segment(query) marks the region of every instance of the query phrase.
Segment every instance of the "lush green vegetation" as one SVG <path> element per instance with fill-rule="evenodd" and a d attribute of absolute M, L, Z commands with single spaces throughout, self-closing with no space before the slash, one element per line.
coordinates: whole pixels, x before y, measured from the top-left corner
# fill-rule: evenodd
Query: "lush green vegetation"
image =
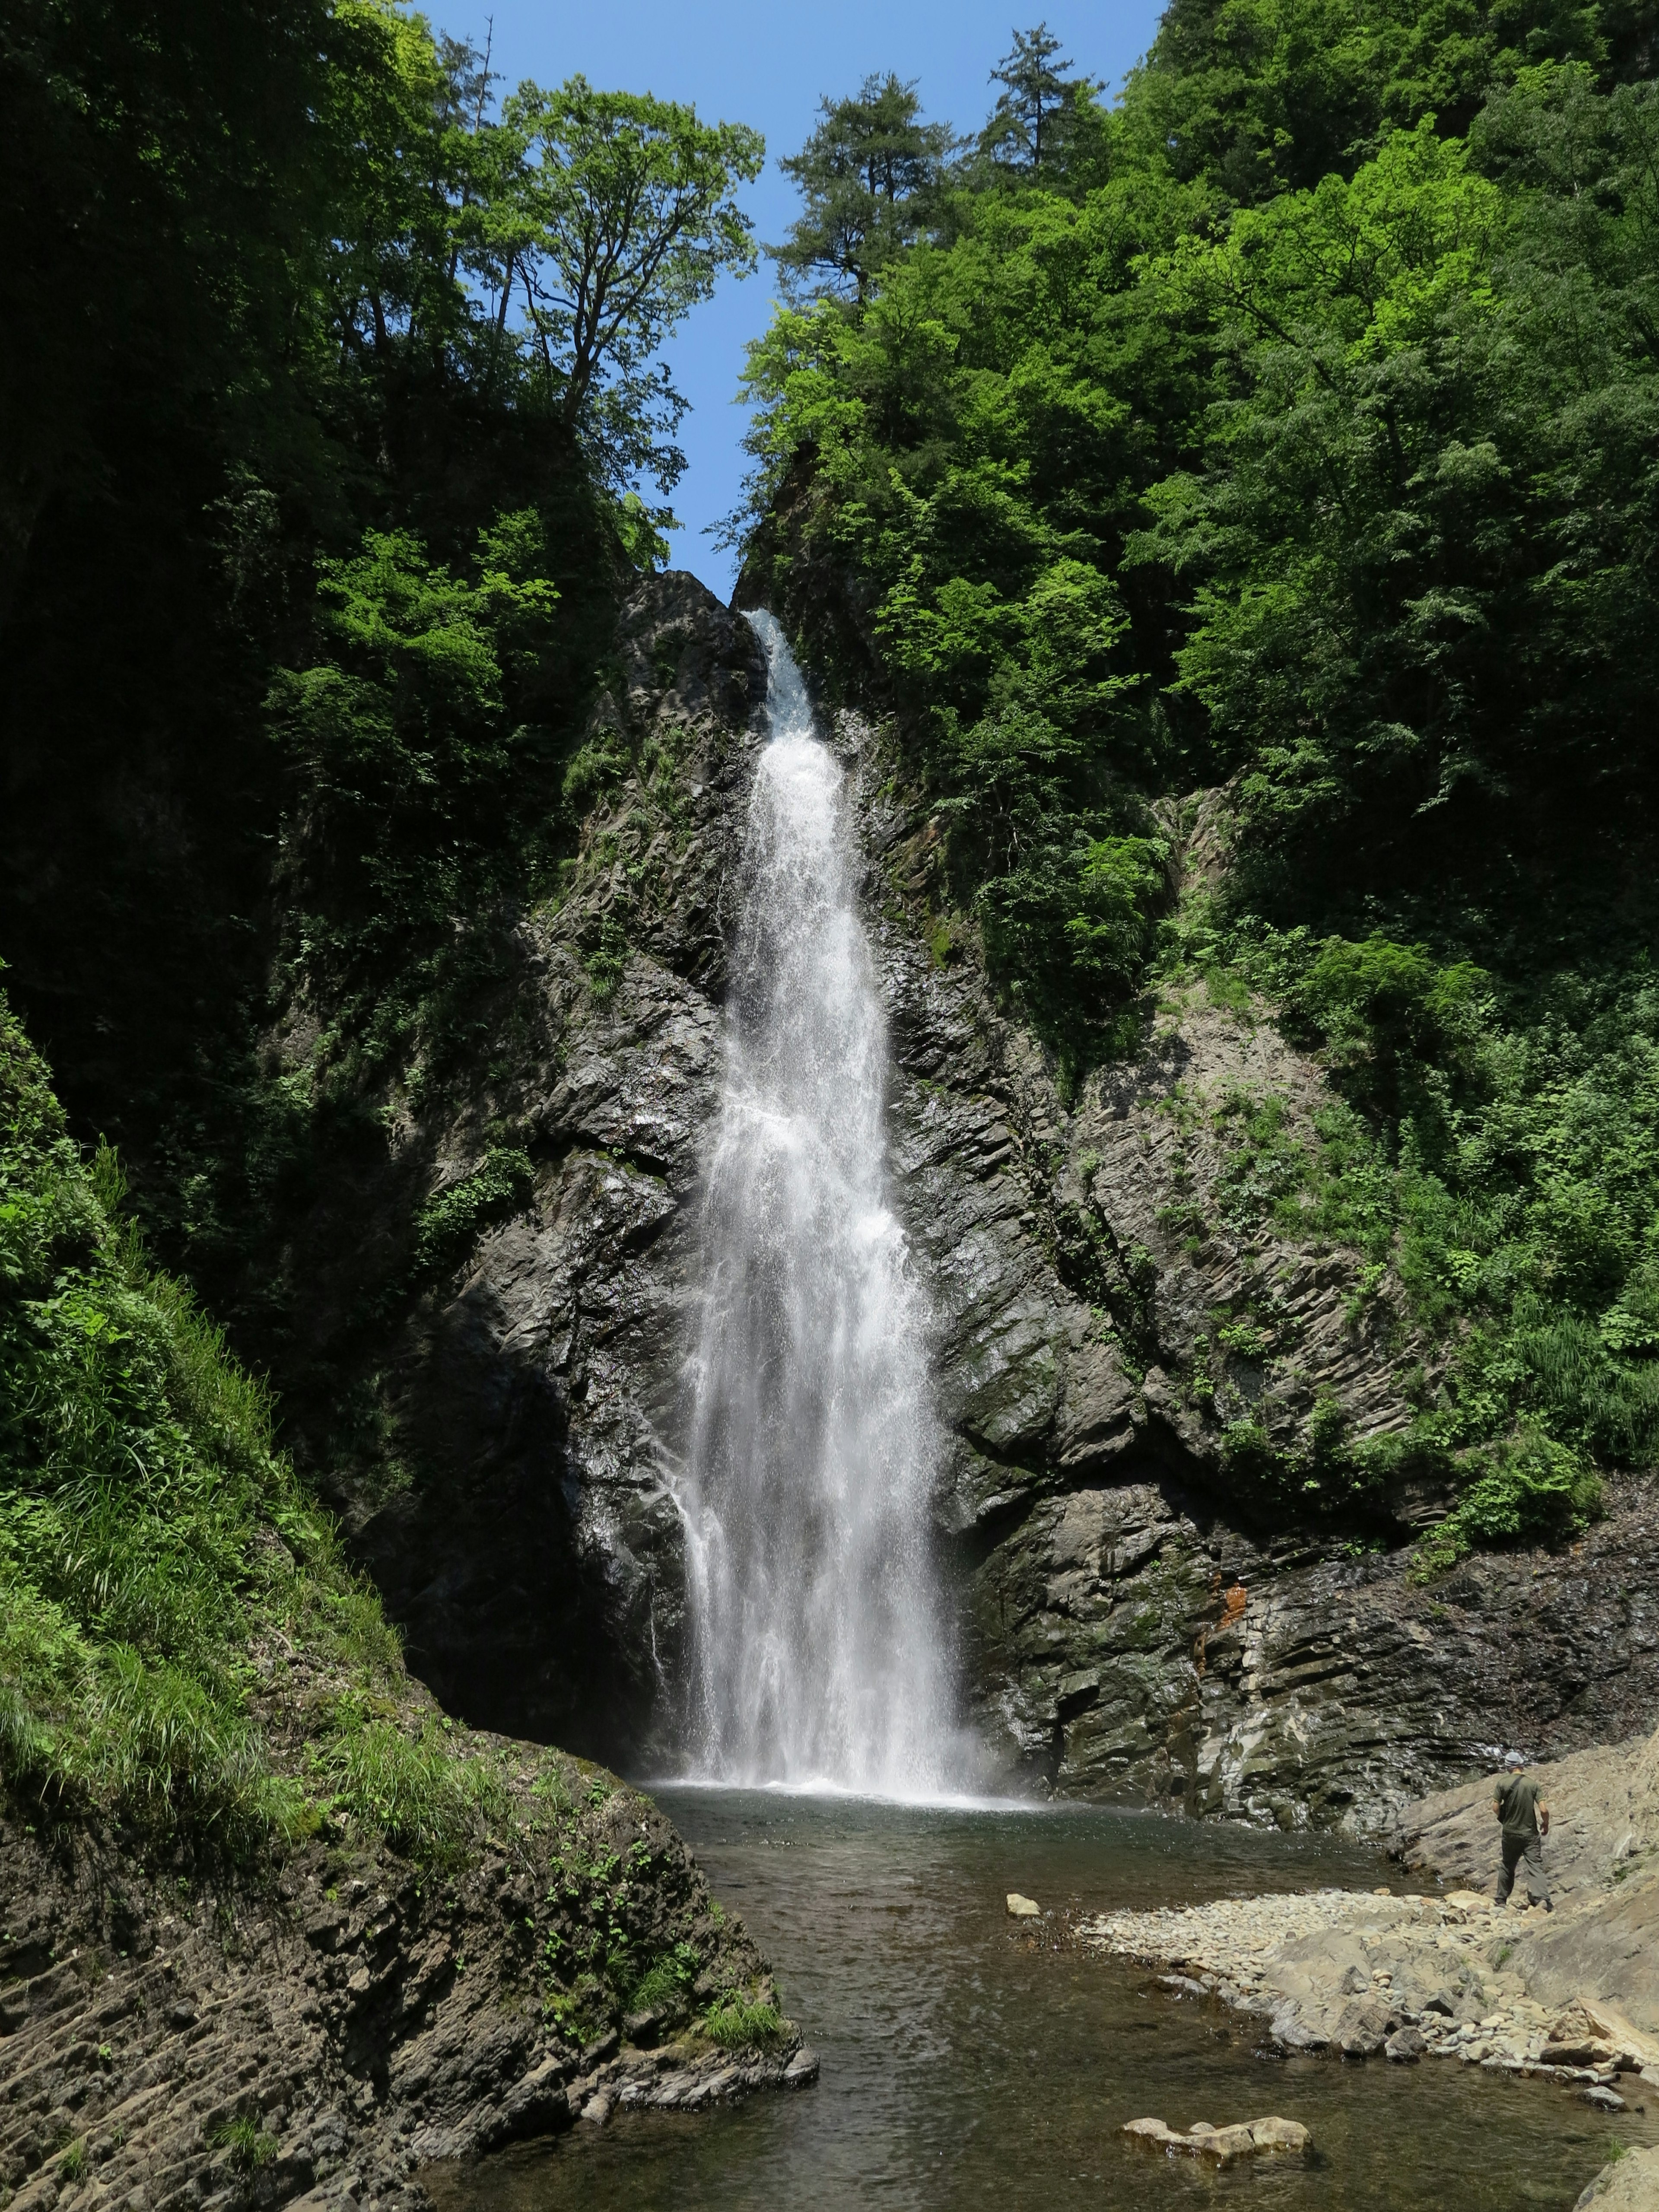
<path fill-rule="evenodd" d="M 1652 932 L 1659 506 L 1659 120 L 1653 15 L 1638 7 L 1426 7 L 1400 0 L 1176 1 L 1146 62 L 1109 106 L 1033 32 L 1007 60 L 997 114 L 952 164 L 915 140 L 912 204 L 884 219 L 880 261 L 850 286 L 823 256 L 820 288 L 781 311 L 748 371 L 760 407 L 748 560 L 832 683 L 891 708 L 947 834 L 948 901 L 977 927 L 999 984 L 1050 1041 L 1064 1086 L 1138 1036 L 1158 991 L 1201 973 L 1224 1003 L 1267 1002 L 1329 1067 L 1340 1104 L 1295 1140 L 1274 1101 L 1238 1101 L 1224 1202 L 1237 1225 L 1266 1218 L 1393 1267 L 1410 1321 L 1447 1353 L 1407 1449 L 1461 1474 L 1464 1500 L 1442 1547 L 1570 1526 L 1593 1495 L 1593 1464 L 1650 1464 L 1659 1434 Z M 1224 784 L 1230 866 L 1224 888 L 1172 904 L 1166 869 L 1183 793 Z M 1326 1497 L 1352 1498 L 1378 1473 L 1328 1435 L 1301 1476 Z M 827 103 L 810 174 L 870 121 Z M 1242 1474 L 1262 1440 L 1231 1439 Z"/>
<path fill-rule="evenodd" d="M 637 2011 L 735 2048 L 775 2041 L 786 2027 L 716 1909 L 664 1946 L 663 1862 L 628 1804 L 625 1850 L 614 1848 L 613 1782 L 556 1753 L 476 1740 L 439 1715 L 410 1682 L 376 1595 L 344 1563 L 336 1532 L 273 1445 L 268 1394 L 236 1363 L 187 1290 L 149 1265 L 107 1147 L 88 1164 L 17 1021 L 0 998 L 0 1806 L 39 1827 L 66 1818 L 100 1820 L 137 1857 L 195 1870 L 258 1872 L 317 1838 L 341 1865 L 381 1844 L 441 1876 L 489 1839 L 526 1862 L 544 1885 L 525 1942 L 548 2017 L 580 2043 Z M 267 2163 L 273 2141 L 247 2118 L 231 2118 L 216 2137 L 245 2172 Z M 84 2169 L 84 2145 L 60 2162 L 69 2179 Z M 454 1232 L 454 1210 L 430 1224 L 439 1242 Z M 491 1203 L 490 1169 L 469 1200 Z"/>
<path fill-rule="evenodd" d="M 472 1831 L 471 1807 L 448 1763 L 382 1720 L 372 1753 L 364 1700 L 386 1704 L 402 1675 L 398 1644 L 372 1593 L 344 1566 L 334 1534 L 273 1447 L 267 1393 L 234 1362 L 186 1290 L 149 1266 L 137 1228 L 121 1218 L 122 1176 L 108 1150 L 88 1167 L 19 1024 L 0 1001 L 0 1776 L 52 1808 L 104 1809 L 159 1838 L 179 1833 L 242 1854 L 274 1838 L 313 1832 L 331 1814 L 441 1853 Z M 275 1757 L 258 1718 L 258 1696 L 279 1653 L 300 1644 L 341 1687 L 309 1777 Z"/>
<path fill-rule="evenodd" d="M 733 192 L 762 158 L 755 133 L 646 95 L 525 83 L 502 99 L 486 58 L 392 0 L 22 1 L 0 26 L 1 180 L 21 242 L 0 277 L 8 331 L 0 494 L 0 636 L 9 691 L 8 802 L 0 831 L 0 942 L 17 1007 L 54 1067 L 79 1133 L 118 1142 L 148 1231 L 259 1358 L 274 1358 L 283 1320 L 264 1303 L 271 1247 L 310 1176 L 366 1140 L 360 1107 L 374 1081 L 431 1075 L 466 1043 L 480 976 L 498 965 L 502 902 L 550 890 L 581 806 L 563 787 L 591 699 L 604 687 L 618 597 L 661 557 L 662 505 L 684 464 L 675 437 L 684 404 L 660 363 L 659 343 L 724 272 L 750 267 L 756 251 Z M 271 1082 L 257 1041 L 289 1025 L 317 1038 L 306 1066 Z"/>

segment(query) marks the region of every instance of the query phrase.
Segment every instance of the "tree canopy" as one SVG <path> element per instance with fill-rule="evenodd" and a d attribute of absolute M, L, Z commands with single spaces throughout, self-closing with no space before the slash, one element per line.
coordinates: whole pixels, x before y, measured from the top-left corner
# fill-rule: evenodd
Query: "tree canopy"
<path fill-rule="evenodd" d="M 1024 32 L 1013 30 L 1013 46 L 990 72 L 990 80 L 1003 88 L 980 139 L 982 147 L 994 161 L 1032 174 L 1041 170 L 1046 157 L 1052 170 L 1066 123 L 1096 86 L 1067 74 L 1074 67 L 1070 58 L 1058 58 L 1061 42 L 1042 22 Z"/>
<path fill-rule="evenodd" d="M 1659 683 L 1659 90 L 1651 6 L 1431 7 L 1401 0 L 1176 0 L 1115 104 L 1076 78 L 1042 29 L 1017 35 L 978 155 L 956 168 L 927 234 L 884 262 L 864 295 L 787 304 L 750 355 L 748 387 L 759 405 L 747 583 L 790 617 L 828 681 L 891 712 L 945 839 L 938 943 L 972 930 L 1004 994 L 1047 1038 L 1063 1090 L 1143 1037 L 1161 991 L 1205 976 L 1224 1006 L 1262 1001 L 1325 1063 L 1340 1099 L 1311 1150 L 1279 1135 L 1269 1101 L 1239 1106 L 1239 1225 L 1268 1212 L 1395 1270 L 1414 1324 L 1442 1339 L 1446 1372 L 1401 1449 L 1462 1469 L 1470 1503 L 1446 1542 L 1560 1526 L 1589 1458 L 1649 1462 L 1659 1444 L 1659 1335 L 1653 1333 L 1659 1160 L 1644 1106 L 1659 1042 L 1651 972 L 1659 769 L 1651 702 Z M 1196 806 L 1224 825 L 1225 878 L 1172 887 L 1170 857 Z M 1314 1478 L 1362 1486 L 1362 1455 Z"/>
<path fill-rule="evenodd" d="M 664 340 L 727 270 L 747 275 L 757 259 L 750 222 L 732 197 L 733 185 L 757 175 L 764 154 L 760 134 L 738 124 L 702 125 L 692 109 L 644 95 L 597 92 L 579 75 L 551 93 L 526 83 L 506 102 L 484 170 L 489 189 L 469 205 L 483 276 L 497 294 L 499 324 L 512 300 L 514 278 L 523 286 L 526 331 L 562 424 L 586 431 L 609 477 L 622 485 L 643 468 L 667 489 L 684 469 L 684 458 L 667 441 L 684 408 L 658 354 Z"/>
<path fill-rule="evenodd" d="M 0 812 L 0 942 L 12 989 L 79 1115 L 122 1145 L 159 1249 L 202 1272 L 237 1243 L 235 1184 L 265 1107 L 249 1039 L 296 996 L 332 1007 L 343 1065 L 375 1020 L 386 1050 L 411 1051 L 447 963 L 465 965 L 507 890 L 556 865 L 564 768 L 609 653 L 617 597 L 663 554 L 661 497 L 684 466 L 663 344 L 723 271 L 750 267 L 756 252 L 735 194 L 762 160 L 756 133 L 644 95 L 569 82 L 503 92 L 489 58 L 391 0 L 20 1 L 0 21 L 0 169 L 18 246 L 0 271 L 0 611 L 8 673 L 8 804 Z"/>

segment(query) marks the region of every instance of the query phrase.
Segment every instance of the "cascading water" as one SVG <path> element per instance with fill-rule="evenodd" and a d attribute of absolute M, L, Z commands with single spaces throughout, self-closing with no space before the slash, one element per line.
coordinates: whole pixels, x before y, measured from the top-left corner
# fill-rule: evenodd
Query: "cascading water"
<path fill-rule="evenodd" d="M 775 617 L 750 616 L 768 656 L 769 739 L 757 763 L 744 836 L 744 910 L 733 968 L 726 1079 L 706 1190 L 704 1298 L 685 1506 L 691 1662 L 690 1752 L 695 1767 L 720 1781 L 825 1785 L 907 1798 L 933 1796 L 950 1785 L 954 1759 L 941 1615 L 927 1537 L 928 1495 L 937 1458 L 921 1297 L 910 1277 L 905 1239 L 885 1197 L 885 1029 L 856 898 L 854 858 L 836 760 L 816 737 L 805 684 Z"/>

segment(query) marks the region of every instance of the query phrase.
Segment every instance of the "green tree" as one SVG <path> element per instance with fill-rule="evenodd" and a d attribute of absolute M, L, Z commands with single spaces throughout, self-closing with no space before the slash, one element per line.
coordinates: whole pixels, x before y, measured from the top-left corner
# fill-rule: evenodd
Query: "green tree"
<path fill-rule="evenodd" d="M 898 252 L 930 230 L 937 220 L 945 166 L 952 142 L 949 126 L 922 123 L 915 86 L 890 74 L 867 76 L 856 96 L 820 103 L 821 119 L 799 154 L 781 159 L 778 167 L 799 185 L 805 205 L 782 245 L 769 248 L 792 296 L 849 294 L 862 304 L 876 272 Z"/>
<path fill-rule="evenodd" d="M 1073 65 L 1069 58 L 1056 60 L 1061 43 L 1042 22 L 1024 32 L 1012 31 L 1013 48 L 990 71 L 990 81 L 1004 87 L 981 135 L 981 149 L 999 165 L 1032 174 L 1041 172 L 1046 160 L 1052 168 L 1060 153 L 1068 120 L 1094 88 L 1091 81 L 1066 76 Z"/>
<path fill-rule="evenodd" d="M 757 259 L 750 219 L 738 206 L 733 187 L 758 175 L 765 149 L 760 135 L 741 124 L 701 124 L 693 109 L 644 95 L 597 92 L 579 75 L 551 92 L 526 82 L 505 102 L 489 174 L 492 196 L 478 213 L 474 229 L 507 301 L 515 276 L 523 293 L 526 339 L 560 423 L 582 437 L 609 480 L 619 484 L 643 468 L 667 489 L 685 465 L 671 439 L 685 407 L 657 353 L 664 340 L 727 270 L 746 275 Z"/>

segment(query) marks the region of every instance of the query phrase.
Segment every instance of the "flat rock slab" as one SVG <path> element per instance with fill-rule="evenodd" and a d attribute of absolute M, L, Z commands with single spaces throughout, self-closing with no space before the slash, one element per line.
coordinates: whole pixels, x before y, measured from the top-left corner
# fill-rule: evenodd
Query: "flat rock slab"
<path fill-rule="evenodd" d="M 1573 2212 L 1659 2212 L 1659 2148 L 1630 2149 L 1602 2168 L 1577 2200 Z"/>

